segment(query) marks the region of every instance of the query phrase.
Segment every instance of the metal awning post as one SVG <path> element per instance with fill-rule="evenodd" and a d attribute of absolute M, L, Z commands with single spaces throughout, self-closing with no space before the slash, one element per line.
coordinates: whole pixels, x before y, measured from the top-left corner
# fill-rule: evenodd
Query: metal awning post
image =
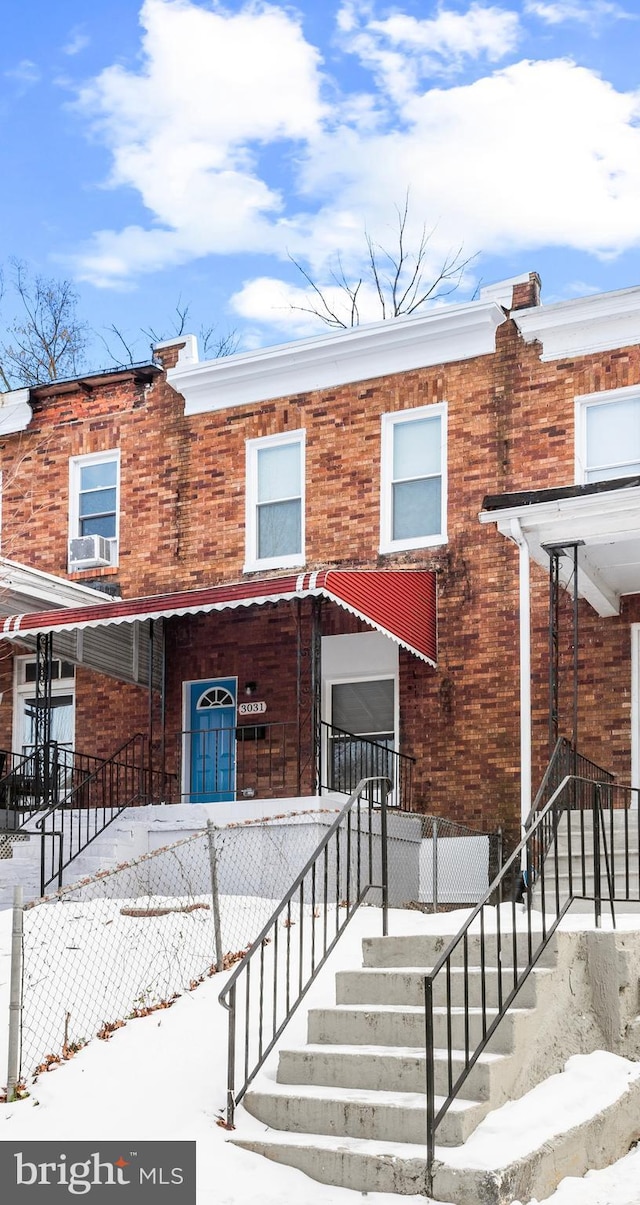
<path fill-rule="evenodd" d="M 36 686 L 34 748 L 34 773 L 36 797 L 44 804 L 48 805 L 56 801 L 51 797 L 57 781 L 57 775 L 52 776 L 50 752 L 51 745 L 52 701 L 52 665 L 53 637 L 51 632 L 38 634 L 36 645 Z"/>
<path fill-rule="evenodd" d="M 322 742 L 321 709 L 321 632 L 322 600 L 318 597 L 314 597 L 312 601 L 311 665 L 312 705 L 312 727 L 314 782 L 314 793 L 320 795 L 322 778 L 321 773 Z"/>
<path fill-rule="evenodd" d="M 572 743 L 574 758 L 573 772 L 576 772 L 575 760 L 578 748 L 578 640 L 579 636 L 578 581 L 578 545 L 574 544 L 572 549 L 573 555 L 573 611 L 572 615 L 573 623 L 573 687 L 572 710 Z"/>
<path fill-rule="evenodd" d="M 575 774 L 575 757 L 578 745 L 579 625 L 578 551 L 584 541 L 578 540 L 560 545 L 546 545 L 545 550 L 549 556 L 549 746 L 551 757 L 559 736 L 560 628 L 560 561 L 563 556 L 572 557 L 572 739 L 573 763 L 572 770 Z"/>
<path fill-rule="evenodd" d="M 561 550 L 554 547 L 548 549 L 549 555 L 549 622 L 548 626 L 549 646 L 548 725 L 549 747 L 549 756 L 551 756 L 557 742 L 559 725 L 559 565 Z"/>
<path fill-rule="evenodd" d="M 153 794 L 153 691 L 154 669 L 154 622 L 152 618 L 149 622 L 148 667 L 148 729 L 149 739 L 148 762 L 149 783 L 148 788 L 150 798 Z"/>

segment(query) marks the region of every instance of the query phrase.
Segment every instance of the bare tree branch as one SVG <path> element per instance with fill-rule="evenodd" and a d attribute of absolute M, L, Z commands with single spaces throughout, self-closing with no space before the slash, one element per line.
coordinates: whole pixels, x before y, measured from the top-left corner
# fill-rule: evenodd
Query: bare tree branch
<path fill-rule="evenodd" d="M 417 243 L 412 248 L 407 240 L 410 209 L 410 192 L 406 191 L 403 207 L 396 206 L 395 244 L 390 248 L 376 242 L 365 228 L 364 235 L 368 263 L 366 275 L 350 282 L 338 257 L 338 271 L 331 270 L 331 279 L 336 286 L 345 304 L 345 317 L 330 298 L 326 288 L 317 282 L 299 261 L 289 254 L 289 258 L 311 288 L 313 294 L 307 306 L 291 304 L 290 309 L 313 315 L 330 328 L 347 329 L 360 324 L 359 295 L 363 286 L 368 284 L 377 297 L 381 318 L 385 319 L 413 313 L 431 299 L 448 296 L 459 287 L 465 271 L 476 256 L 462 257 L 462 246 L 446 255 L 435 275 L 428 275 L 428 255 L 435 228 L 429 229 L 424 223 Z"/>
<path fill-rule="evenodd" d="M 133 345 L 130 344 L 123 331 L 113 323 L 107 329 L 116 339 L 121 345 L 125 353 L 125 358 L 120 357 L 115 355 L 108 341 L 99 331 L 98 335 L 110 358 L 117 367 L 128 366 L 133 366 L 136 361 L 133 352 Z"/>
<path fill-rule="evenodd" d="M 22 260 L 12 259 L 10 289 L 18 305 L 18 312 L 8 326 L 6 338 L 0 342 L 0 379 L 6 388 L 34 385 L 76 374 L 82 365 L 84 352 L 89 340 L 89 326 L 77 316 L 78 297 L 71 283 L 30 274 L 27 266 Z M 0 297 L 8 291 L 0 287 Z"/>
<path fill-rule="evenodd" d="M 237 331 L 233 329 L 217 335 L 217 324 L 213 323 L 207 326 L 201 325 L 197 336 L 204 356 L 208 358 L 220 358 L 234 353 L 238 349 L 239 337 Z M 175 306 L 175 316 L 171 322 L 171 330 L 159 331 L 152 327 L 141 328 L 142 332 L 149 340 L 152 346 L 170 339 L 179 337 L 185 333 L 191 308 L 190 302 L 183 303 L 179 296 Z"/>

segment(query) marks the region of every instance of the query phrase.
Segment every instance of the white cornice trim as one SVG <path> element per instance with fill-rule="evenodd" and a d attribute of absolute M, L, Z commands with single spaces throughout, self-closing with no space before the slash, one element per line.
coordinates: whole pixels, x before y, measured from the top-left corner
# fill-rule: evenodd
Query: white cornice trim
<path fill-rule="evenodd" d="M 437 364 L 463 360 L 495 352 L 495 329 L 507 319 L 502 309 L 495 301 L 479 301 L 439 308 L 417 317 L 395 319 L 348 330 L 196 364 L 180 363 L 166 373 L 168 382 L 185 397 L 185 415 L 225 409 L 357 382 Z"/>
<path fill-rule="evenodd" d="M 0 394 L 0 437 L 23 431 L 28 427 L 33 415 L 32 409 L 29 403 L 30 395 L 30 388 L 23 388 Z"/>
<path fill-rule="evenodd" d="M 640 343 L 640 286 L 627 289 L 513 312 L 511 316 L 528 344 L 538 339 L 544 348 L 540 360 L 548 361 L 611 350 Z"/>

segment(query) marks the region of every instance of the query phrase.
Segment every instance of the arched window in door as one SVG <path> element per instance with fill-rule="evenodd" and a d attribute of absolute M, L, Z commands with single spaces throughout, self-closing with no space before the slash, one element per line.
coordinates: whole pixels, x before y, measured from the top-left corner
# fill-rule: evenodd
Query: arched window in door
<path fill-rule="evenodd" d="M 204 710 L 209 708 L 226 707 L 235 707 L 235 699 L 231 692 L 224 687 L 216 686 L 205 690 L 198 700 L 196 706 L 196 710 Z"/>

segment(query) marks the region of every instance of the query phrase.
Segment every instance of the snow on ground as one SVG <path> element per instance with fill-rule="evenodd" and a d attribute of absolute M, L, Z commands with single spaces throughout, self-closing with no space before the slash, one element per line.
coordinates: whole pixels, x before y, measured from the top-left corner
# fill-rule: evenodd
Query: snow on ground
<path fill-rule="evenodd" d="M 286 1199 L 304 1205 L 355 1205 L 364 1198 L 360 1193 L 315 1183 L 294 1169 L 274 1164 L 229 1144 L 227 1132 L 215 1123 L 224 1108 L 226 1073 L 226 1016 L 216 1000 L 228 973 L 211 977 L 195 990 L 184 994 L 172 1007 L 129 1022 L 107 1041 L 93 1040 L 70 1061 L 39 1078 L 27 1100 L 0 1106 L 0 1139 L 94 1140 L 196 1139 L 198 1156 L 198 1205 L 281 1205 Z M 523 1129 L 540 1140 L 553 1133 L 560 1091 L 564 1126 L 581 1116 L 587 1096 L 596 1107 L 620 1093 L 638 1068 L 614 1055 L 599 1052 L 570 1059 L 565 1073 L 540 1086 L 530 1099 L 526 1119 L 518 1114 L 519 1101 L 504 1107 L 510 1116 L 510 1129 L 495 1128 L 495 1114 L 485 1119 L 482 1162 L 490 1161 L 490 1148 L 498 1152 L 501 1164 L 521 1152 Z M 640 1205 L 640 1152 L 635 1150 L 610 1168 L 563 1182 L 549 1201 L 558 1205 Z M 380 911 L 364 908 L 356 915 L 331 958 L 330 964 L 307 998 L 307 1006 L 332 1002 L 334 970 L 359 962 L 361 937 L 380 932 Z M 391 911 L 390 932 L 452 931 L 452 916 Z M 10 912 L 0 914 L 0 1019 L 7 1016 L 10 934 Z M 425 1197 L 398 1198 L 372 1192 L 365 1197 L 369 1205 L 424 1205 Z M 287 1045 L 305 1042 L 304 1004 L 286 1033 Z M 4 1083 L 4 1055 L 0 1052 L 0 1081 Z"/>

